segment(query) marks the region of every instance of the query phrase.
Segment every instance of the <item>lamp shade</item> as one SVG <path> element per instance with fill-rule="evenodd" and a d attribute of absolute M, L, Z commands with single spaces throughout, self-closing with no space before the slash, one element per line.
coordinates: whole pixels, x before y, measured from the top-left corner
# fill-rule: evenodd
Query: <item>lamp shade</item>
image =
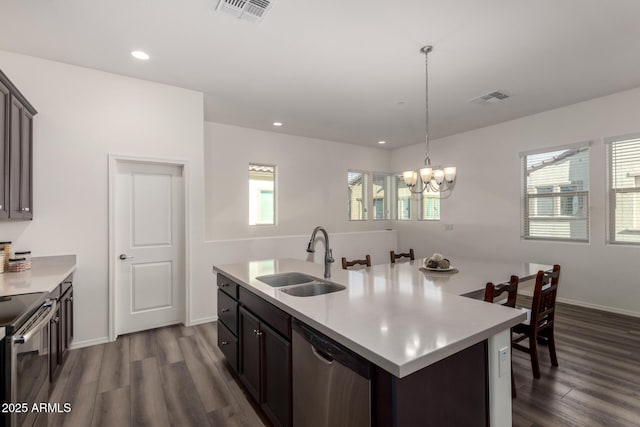
<path fill-rule="evenodd" d="M 433 169 L 430 167 L 425 167 L 420 169 L 420 173 L 421 177 L 423 183 L 427 183 L 431 180 L 433 172 Z"/>
<path fill-rule="evenodd" d="M 455 180 L 456 174 L 456 167 L 445 167 L 444 170 L 444 176 L 446 181 L 448 182 L 452 182 Z"/>
<path fill-rule="evenodd" d="M 445 172 L 441 169 L 435 169 L 433 173 L 435 181 L 439 186 L 444 180 Z"/>
<path fill-rule="evenodd" d="M 417 182 L 417 173 L 414 171 L 404 171 L 403 173 L 403 177 L 404 181 L 407 186 L 415 186 Z"/>

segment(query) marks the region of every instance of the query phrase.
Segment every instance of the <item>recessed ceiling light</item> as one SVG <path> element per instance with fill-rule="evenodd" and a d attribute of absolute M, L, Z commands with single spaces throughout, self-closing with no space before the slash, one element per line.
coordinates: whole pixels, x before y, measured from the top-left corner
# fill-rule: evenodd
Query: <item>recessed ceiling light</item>
<path fill-rule="evenodd" d="M 279 127 L 283 125 L 283 123 L 279 122 L 273 122 L 273 126 Z"/>
<path fill-rule="evenodd" d="M 378 141 L 378 144 L 382 144 L 381 145 L 386 143 L 386 141 L 382 140 L 383 141 Z"/>
<path fill-rule="evenodd" d="M 150 59 L 150 55 L 145 52 L 140 50 L 134 50 L 136 51 L 132 51 L 131 54 L 134 58 L 145 61 Z"/>

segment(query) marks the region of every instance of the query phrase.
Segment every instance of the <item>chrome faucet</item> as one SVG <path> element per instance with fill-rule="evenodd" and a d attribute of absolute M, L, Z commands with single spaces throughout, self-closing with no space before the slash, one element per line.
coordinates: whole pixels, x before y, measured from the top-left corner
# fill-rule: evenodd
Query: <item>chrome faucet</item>
<path fill-rule="evenodd" d="M 332 251 L 329 245 L 329 237 L 327 232 L 325 228 L 321 226 L 316 226 L 313 231 L 307 248 L 307 252 L 311 253 L 315 253 L 315 241 L 317 232 L 320 231 L 323 233 L 325 241 L 325 247 L 324 268 L 325 266 L 324 275 L 325 278 L 331 278 L 330 267 L 330 263 L 334 263 L 334 259 L 332 255 Z"/>

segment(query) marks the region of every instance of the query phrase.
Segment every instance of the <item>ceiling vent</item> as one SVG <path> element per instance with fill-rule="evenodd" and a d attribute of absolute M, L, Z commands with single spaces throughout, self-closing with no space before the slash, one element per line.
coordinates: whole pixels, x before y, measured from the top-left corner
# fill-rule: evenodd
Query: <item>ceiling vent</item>
<path fill-rule="evenodd" d="M 469 102 L 481 105 L 485 105 L 494 104 L 510 97 L 510 95 L 500 91 L 495 91 L 488 94 L 473 99 Z"/>
<path fill-rule="evenodd" d="M 240 19 L 252 22 L 258 22 L 265 16 L 270 9 L 273 2 L 272 0 L 220 0 L 216 9 L 216 10 L 224 12 Z"/>

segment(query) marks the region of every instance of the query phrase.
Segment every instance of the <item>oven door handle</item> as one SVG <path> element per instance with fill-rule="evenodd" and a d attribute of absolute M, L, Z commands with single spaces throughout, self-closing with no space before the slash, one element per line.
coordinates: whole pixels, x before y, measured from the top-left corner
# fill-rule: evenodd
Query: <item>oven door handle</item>
<path fill-rule="evenodd" d="M 57 306 L 57 301 L 54 299 L 44 304 L 44 307 L 49 307 L 49 312 L 44 319 L 31 328 L 28 332 L 20 336 L 14 336 L 12 340 L 14 344 L 21 344 L 25 343 L 30 340 L 33 336 L 48 324 L 55 314 Z"/>

